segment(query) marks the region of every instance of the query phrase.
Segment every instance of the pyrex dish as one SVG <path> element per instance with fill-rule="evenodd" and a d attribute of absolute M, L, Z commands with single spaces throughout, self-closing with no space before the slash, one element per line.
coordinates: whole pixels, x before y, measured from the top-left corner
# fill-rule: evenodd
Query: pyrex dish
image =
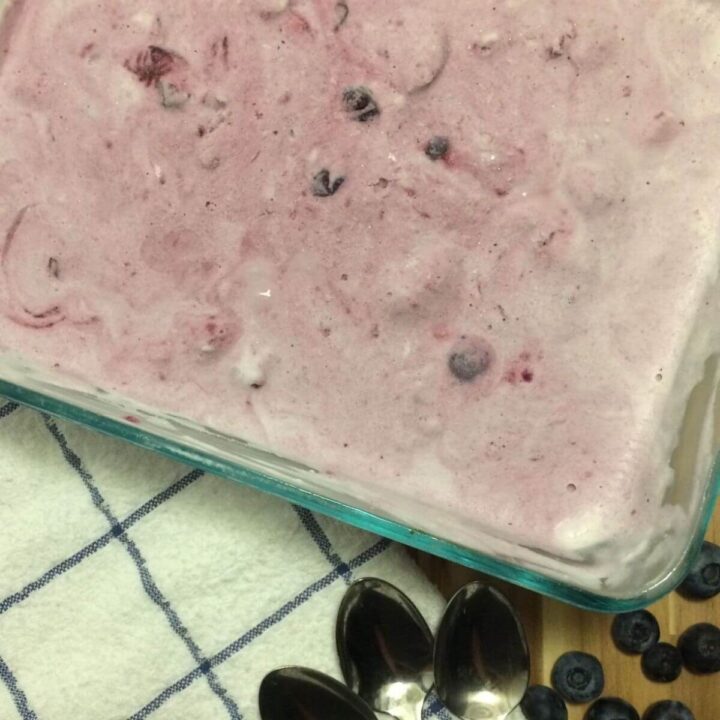
<path fill-rule="evenodd" d="M 582 568 L 507 542 L 501 545 L 491 537 L 492 551 L 488 552 L 456 543 L 413 526 L 387 512 L 383 495 L 362 505 L 333 478 L 328 478 L 304 466 L 252 447 L 238 438 L 232 438 L 179 417 L 154 412 L 48 370 L 37 370 L 6 355 L 0 357 L 0 395 L 37 409 L 67 419 L 269 493 L 349 523 L 572 604 L 589 609 L 617 613 L 650 604 L 674 588 L 681 581 L 704 536 L 720 487 L 720 457 L 712 473 L 698 472 L 693 459 L 698 450 L 699 427 L 708 408 L 704 399 L 710 389 L 709 379 L 695 390 L 694 413 L 689 411 L 675 456 L 676 478 L 668 493 L 668 502 L 688 513 L 687 535 L 677 538 L 677 554 L 668 566 L 648 580 L 644 579 L 624 597 L 582 587 Z M 458 520 L 422 503 L 422 498 L 407 498 L 409 509 L 424 511 L 440 521 L 436 524 L 451 529 Z M 714 447 L 720 447 L 720 393 L 716 393 Z M 641 573 L 641 565 L 632 568 Z"/>
<path fill-rule="evenodd" d="M 659 13 L 640 1 L 601 9 L 570 2 L 352 3 L 265 0 L 103 3 L 69 0 L 49 4 L 13 3 L 0 30 L 0 390 L 10 397 L 83 422 L 389 535 L 581 604 L 615 610 L 649 602 L 677 582 L 709 516 L 716 485 L 710 467 L 717 451 L 718 312 L 719 81 L 711 71 L 719 8 L 691 0 L 667 2 Z"/>

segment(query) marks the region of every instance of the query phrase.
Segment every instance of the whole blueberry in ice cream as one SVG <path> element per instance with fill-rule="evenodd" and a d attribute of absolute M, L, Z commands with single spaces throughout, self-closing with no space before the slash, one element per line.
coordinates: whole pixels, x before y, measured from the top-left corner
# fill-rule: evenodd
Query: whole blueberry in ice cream
<path fill-rule="evenodd" d="M 346 88 L 343 92 L 343 103 L 346 111 L 356 120 L 360 122 L 366 122 L 371 119 L 380 114 L 380 110 L 370 90 L 364 86 L 352 86 Z"/>
<path fill-rule="evenodd" d="M 492 349 L 487 342 L 479 338 L 472 338 L 462 335 L 452 348 L 448 357 L 448 367 L 453 376 L 460 381 L 467 383 L 474 381 L 477 377 L 486 373 L 492 363 L 493 356 Z"/>
<path fill-rule="evenodd" d="M 427 143 L 425 147 L 425 154 L 433 161 L 443 158 L 448 153 L 450 146 L 449 139 L 444 136 L 433 136 Z"/>
<path fill-rule="evenodd" d="M 332 180 L 330 173 L 327 169 L 323 169 L 314 175 L 312 182 L 312 192 L 315 197 L 328 197 L 335 194 L 345 181 L 344 176 L 337 176 Z"/>

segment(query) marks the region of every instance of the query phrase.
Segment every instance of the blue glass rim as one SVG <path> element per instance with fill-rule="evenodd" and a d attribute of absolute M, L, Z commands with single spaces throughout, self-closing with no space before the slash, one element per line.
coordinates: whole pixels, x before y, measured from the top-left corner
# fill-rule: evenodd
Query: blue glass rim
<path fill-rule="evenodd" d="M 268 474 L 219 457 L 141 428 L 4 380 L 0 377 L 0 395 L 25 406 L 156 452 L 184 464 L 256 489 L 322 514 L 417 549 L 583 609 L 609 613 L 627 612 L 652 604 L 670 592 L 682 581 L 701 546 L 720 493 L 720 453 L 716 459 L 702 503 L 702 511 L 690 543 L 680 564 L 641 596 L 630 598 L 615 598 L 594 593 L 571 585 L 440 538 L 379 515 L 315 493 Z"/>

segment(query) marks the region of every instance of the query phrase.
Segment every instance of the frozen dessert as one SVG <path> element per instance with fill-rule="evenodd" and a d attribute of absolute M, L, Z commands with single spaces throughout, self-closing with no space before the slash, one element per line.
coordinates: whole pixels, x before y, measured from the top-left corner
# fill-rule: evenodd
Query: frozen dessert
<path fill-rule="evenodd" d="M 720 350 L 720 5 L 709 0 L 628 0 L 603 3 L 573 0 L 175 0 L 17 2 L 7 7 L 0 35 L 0 345 L 4 351 L 154 409 L 187 418 L 311 466 L 344 494 L 418 529 L 488 552 L 501 542 L 572 562 L 596 585 L 618 586 L 634 560 L 660 572 L 693 517 L 666 497 L 674 473 L 670 465 L 688 397 Z M 697 467 L 707 475 L 713 450 L 703 441 Z M 707 436 L 712 419 L 708 409 L 700 428 Z"/>

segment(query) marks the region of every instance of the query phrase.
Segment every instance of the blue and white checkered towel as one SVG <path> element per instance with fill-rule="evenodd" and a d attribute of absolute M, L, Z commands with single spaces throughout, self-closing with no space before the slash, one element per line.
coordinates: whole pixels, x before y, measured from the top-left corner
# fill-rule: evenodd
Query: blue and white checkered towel
<path fill-rule="evenodd" d="M 238 485 L 187 468 L 150 453 L 0 400 L 0 720 L 108 720 L 112 719 L 195 720 L 257 718 L 257 690 L 264 673 L 283 664 L 303 664 L 340 677 L 334 646 L 335 613 L 348 582 L 362 575 L 385 577 L 400 586 L 416 601 L 431 623 L 437 621 L 443 602 L 400 547 Z"/>

